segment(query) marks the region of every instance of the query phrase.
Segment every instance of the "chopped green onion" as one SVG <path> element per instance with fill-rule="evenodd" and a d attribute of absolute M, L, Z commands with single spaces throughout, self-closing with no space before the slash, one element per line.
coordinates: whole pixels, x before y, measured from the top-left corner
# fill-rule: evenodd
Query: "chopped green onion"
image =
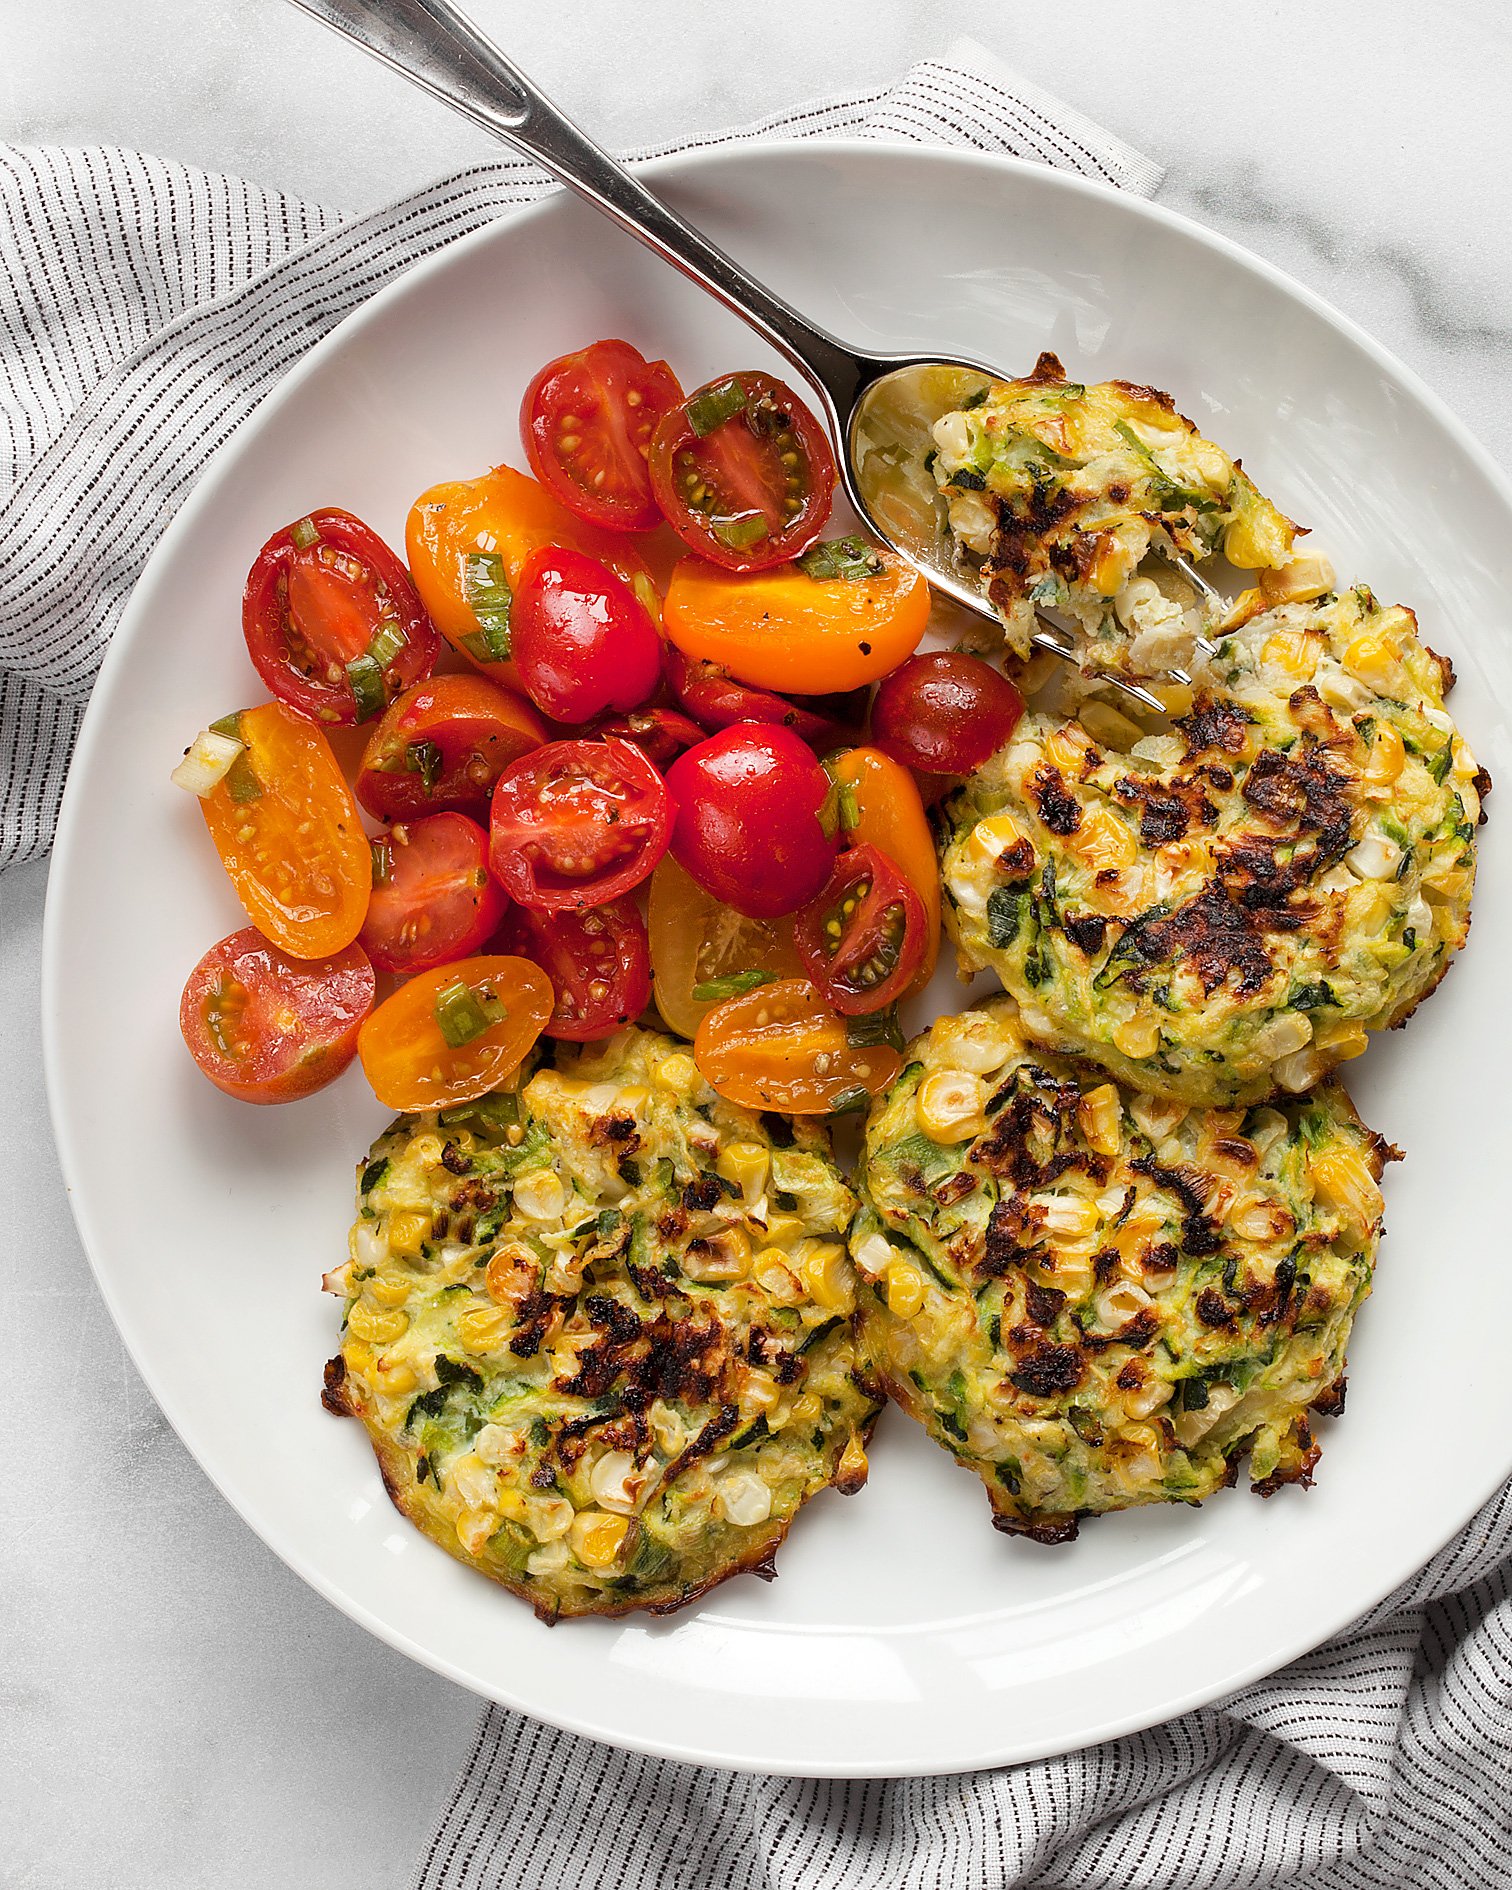
<path fill-rule="evenodd" d="M 494 1092 L 442 1111 L 438 1115 L 438 1125 L 445 1127 L 473 1124 L 490 1132 L 502 1135 L 506 1130 L 519 1125 L 519 1108 L 516 1094 Z"/>
<path fill-rule="evenodd" d="M 760 512 L 744 514 L 737 517 L 711 520 L 713 534 L 720 543 L 733 550 L 745 549 L 768 537 L 770 528 L 765 517 Z"/>
<path fill-rule="evenodd" d="M 232 763 L 224 778 L 228 796 L 233 803 L 242 804 L 261 798 L 263 790 L 252 764 L 249 752 L 244 749 Z"/>
<path fill-rule="evenodd" d="M 850 535 L 817 544 L 797 560 L 798 565 L 812 580 L 821 581 L 838 579 L 855 581 L 880 575 L 884 567 L 878 552 L 857 535 Z"/>
<path fill-rule="evenodd" d="M 777 973 L 770 970 L 753 968 L 707 981 L 694 986 L 691 995 L 695 1002 L 714 1003 L 742 995 L 749 991 L 776 980 Z"/>
<path fill-rule="evenodd" d="M 174 784 L 192 792 L 201 799 L 207 798 L 226 775 L 244 750 L 244 746 L 235 735 L 205 729 L 198 735 L 170 776 Z"/>
<path fill-rule="evenodd" d="M 319 533 L 312 518 L 306 517 L 296 522 L 290 529 L 290 538 L 296 550 L 304 550 L 319 542 Z"/>
<path fill-rule="evenodd" d="M 690 427 L 699 438 L 705 437 L 725 422 L 744 410 L 747 404 L 747 394 L 738 379 L 731 378 L 699 391 L 687 402 L 685 411 Z"/>
<path fill-rule="evenodd" d="M 419 774 L 427 792 L 434 787 L 444 768 L 444 757 L 438 745 L 429 740 L 406 744 L 404 770 Z"/>
<path fill-rule="evenodd" d="M 370 844 L 372 886 L 379 887 L 389 883 L 392 876 L 392 851 L 387 842 L 375 841 Z"/>
<path fill-rule="evenodd" d="M 898 1018 L 897 1007 L 895 1003 L 877 1012 L 849 1017 L 845 1020 L 847 1044 L 855 1049 L 886 1044 L 901 1052 L 905 1046 Z"/>
<path fill-rule="evenodd" d="M 408 642 L 408 637 L 402 626 L 396 620 L 384 620 L 369 645 L 368 654 L 382 671 L 388 668 Z"/>
<path fill-rule="evenodd" d="M 241 728 L 242 712 L 235 711 L 212 722 L 209 726 L 210 732 L 238 740 L 242 739 Z"/>
<path fill-rule="evenodd" d="M 962 490 L 979 491 L 986 489 L 986 480 L 981 473 L 972 468 L 963 466 L 949 472 L 947 483 Z"/>
<path fill-rule="evenodd" d="M 970 411 L 984 404 L 990 396 L 990 386 L 984 386 L 960 402 L 959 406 L 961 411 Z"/>
<path fill-rule="evenodd" d="M 481 1035 L 507 1014 L 497 1001 L 472 988 L 460 977 L 447 984 L 437 995 L 433 1009 L 434 1021 L 450 1048 L 461 1048 Z"/>
<path fill-rule="evenodd" d="M 861 825 L 859 805 L 853 784 L 837 781 L 831 773 L 830 786 L 818 813 L 821 828 L 827 837 L 832 838 L 842 829 L 849 833 Z"/>
<path fill-rule="evenodd" d="M 513 597 L 501 556 L 496 553 L 470 553 L 464 563 L 463 589 L 468 602 L 479 620 L 479 631 L 467 633 L 462 640 L 465 648 L 480 662 L 507 660 L 511 652 L 510 621 Z"/>
<path fill-rule="evenodd" d="M 854 1113 L 866 1108 L 870 1100 L 870 1093 L 863 1087 L 857 1086 L 841 1092 L 832 1103 L 828 1112 L 830 1116 Z"/>
<path fill-rule="evenodd" d="M 382 669 L 371 654 L 365 654 L 346 664 L 346 672 L 357 706 L 359 721 L 364 721 L 382 712 L 386 704 L 386 694 Z"/>

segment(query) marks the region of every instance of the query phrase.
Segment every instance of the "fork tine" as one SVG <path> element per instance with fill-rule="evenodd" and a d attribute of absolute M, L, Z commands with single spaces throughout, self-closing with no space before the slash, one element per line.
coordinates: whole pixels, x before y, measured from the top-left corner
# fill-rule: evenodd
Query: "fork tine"
<path fill-rule="evenodd" d="M 1147 708 L 1162 714 L 1166 712 L 1165 705 L 1151 692 L 1129 679 L 1112 672 L 1100 672 L 1101 678 Z M 1049 628 L 1042 627 L 1031 634 L 1031 643 L 1075 665 L 1078 655 L 1069 644 L 1062 640 L 1053 626 Z"/>

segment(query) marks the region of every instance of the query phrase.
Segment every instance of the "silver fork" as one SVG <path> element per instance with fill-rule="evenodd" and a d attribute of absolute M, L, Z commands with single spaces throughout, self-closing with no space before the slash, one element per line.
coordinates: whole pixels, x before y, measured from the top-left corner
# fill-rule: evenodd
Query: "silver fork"
<path fill-rule="evenodd" d="M 876 355 L 857 350 L 814 324 L 750 275 L 577 127 L 449 0 L 291 0 L 304 10 L 482 128 L 514 146 L 738 315 L 793 364 L 817 393 L 841 451 L 838 457 L 847 498 L 872 531 L 964 607 L 996 621 L 996 613 L 955 554 L 937 534 L 933 543 L 905 543 L 879 519 L 858 475 L 854 444 L 867 404 L 893 376 L 933 366 L 957 367 L 993 380 L 1007 378 L 997 370 L 958 356 Z M 1065 628 L 1040 613 L 1033 644 L 1075 664 L 1078 655 Z M 1132 679 L 1109 673 L 1107 680 L 1149 709 L 1164 712 L 1160 699 Z M 1223 601 L 1189 561 L 1175 554 L 1172 560 L 1204 599 Z M 1171 670 L 1173 680 L 1190 684 L 1186 671 Z"/>

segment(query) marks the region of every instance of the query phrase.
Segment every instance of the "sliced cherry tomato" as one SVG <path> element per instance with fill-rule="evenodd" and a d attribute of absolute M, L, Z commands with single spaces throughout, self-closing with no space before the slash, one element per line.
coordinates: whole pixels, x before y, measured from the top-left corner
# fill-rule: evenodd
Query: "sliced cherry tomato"
<path fill-rule="evenodd" d="M 790 729 L 745 722 L 722 732 L 681 755 L 668 772 L 667 784 L 677 808 L 670 847 L 678 862 L 704 889 L 750 918 L 774 918 L 794 911 L 812 899 L 828 880 L 837 844 L 819 819 L 829 794 L 829 779 L 812 754 Z"/>
<path fill-rule="evenodd" d="M 674 813 L 665 783 L 643 753 L 631 743 L 613 738 L 552 742 L 516 762 L 499 778 L 491 810 L 491 868 L 507 892 L 521 905 L 552 912 L 601 905 L 632 889 L 649 875 L 666 850 Z"/>
<path fill-rule="evenodd" d="M 829 772 L 844 796 L 841 836 L 849 845 L 869 845 L 879 850 L 901 870 L 920 899 L 926 922 L 924 959 L 909 989 L 920 991 L 933 973 L 938 955 L 941 925 L 940 874 L 936 846 L 919 791 L 909 770 L 877 749 L 863 746 L 851 749 L 828 761 Z"/>
<path fill-rule="evenodd" d="M 912 653 L 924 632 L 930 613 L 929 587 L 919 572 L 891 553 L 862 547 L 863 555 L 849 563 L 819 564 L 819 555 L 832 547 L 818 545 L 805 561 L 822 570 L 850 569 L 854 575 L 811 576 L 802 562 L 742 576 L 717 569 L 701 558 L 683 559 L 673 573 L 662 614 L 667 637 L 690 657 L 713 661 L 744 681 L 766 689 L 813 694 L 855 689 L 883 677 Z"/>
<path fill-rule="evenodd" d="M 575 1042 L 605 1038 L 642 1015 L 651 997 L 651 968 L 646 924 L 633 898 L 627 896 L 581 912 L 543 913 L 516 906 L 501 936 L 510 949 L 540 965 L 550 979 L 556 994 L 556 1004 L 545 1034 Z"/>
<path fill-rule="evenodd" d="M 706 1080 L 726 1099 L 751 1108 L 824 1115 L 857 1107 L 895 1080 L 903 1064 L 898 1052 L 886 1044 L 852 1045 L 846 1022 L 830 1009 L 812 983 L 799 979 L 770 984 L 719 1004 L 700 1024 L 694 1044 L 695 1061 Z"/>
<path fill-rule="evenodd" d="M 406 975 L 472 955 L 489 939 L 503 916 L 507 898 L 488 872 L 488 834 L 476 822 L 457 812 L 446 812 L 397 825 L 371 842 L 373 884 L 368 913 L 359 939 L 378 969 Z"/>
<path fill-rule="evenodd" d="M 250 919 L 271 942 L 298 959 L 333 956 L 356 938 L 368 909 L 372 860 L 350 791 L 322 731 L 280 702 L 249 708 L 221 726 L 234 728 L 245 749 L 200 805 L 220 858 Z"/>
<path fill-rule="evenodd" d="M 579 519 L 534 480 L 503 465 L 477 479 L 437 485 L 421 495 L 409 513 L 406 536 L 409 561 L 418 593 L 439 633 L 485 675 L 509 688 L 521 687 L 511 656 L 510 619 L 513 595 L 530 554 L 548 545 L 573 549 L 601 561 L 630 586 L 653 617 L 659 616 L 660 598 L 643 562 L 624 535 L 601 530 Z"/>
<path fill-rule="evenodd" d="M 291 958 L 250 926 L 221 941 L 202 957 L 187 981 L 180 1005 L 180 1025 L 185 1043 L 206 1077 L 227 1094 L 255 1105 L 287 1102 L 312 1094 L 340 1076 L 356 1053 L 359 1027 L 373 1006 L 376 977 L 363 949 L 353 943 L 334 956 L 314 961 Z"/>
<path fill-rule="evenodd" d="M 877 691 L 872 714 L 872 743 L 904 764 L 927 774 L 964 774 L 981 765 L 1008 740 L 1023 713 L 1023 699 L 1013 684 L 983 660 L 965 653 L 934 651 L 914 656 L 883 680 Z"/>
<path fill-rule="evenodd" d="M 875 847 L 861 843 L 841 855 L 825 890 L 796 916 L 793 939 L 809 976 L 830 1004 L 842 1016 L 859 1016 L 884 1009 L 905 995 L 924 960 L 927 944 L 927 925 L 922 901 L 897 866 Z"/>
<path fill-rule="evenodd" d="M 545 487 L 579 517 L 600 528 L 636 531 L 649 529 L 661 522 L 647 464 L 650 441 L 660 418 L 682 401 L 682 390 L 666 361 L 647 362 L 638 350 L 623 340 L 604 340 L 547 364 L 529 384 L 521 408 L 521 435 L 532 470 Z"/>
<path fill-rule="evenodd" d="M 706 731 L 691 719 L 675 710 L 662 707 L 650 707 L 597 723 L 589 733 L 601 737 L 614 736 L 634 743 L 659 769 L 664 770 L 680 752 L 704 740 Z"/>
<path fill-rule="evenodd" d="M 823 751 L 854 738 L 854 733 L 864 715 L 864 706 L 848 696 L 792 700 L 743 684 L 712 663 L 690 660 L 675 648 L 667 648 L 664 668 L 669 688 L 691 716 L 712 732 L 746 721 L 788 727 L 810 746 Z"/>
<path fill-rule="evenodd" d="M 640 707 L 655 693 L 660 683 L 663 645 L 652 620 L 633 590 L 602 562 L 570 549 L 548 546 L 532 554 L 523 567 L 514 598 L 512 621 L 514 659 L 527 694 L 548 715 L 561 722 L 582 723 L 608 711 L 623 712 Z"/>
<path fill-rule="evenodd" d="M 369 1016 L 359 1032 L 358 1050 L 366 1075 L 379 1101 L 392 1109 L 405 1112 L 445 1107 L 472 1100 L 502 1085 L 537 1041 L 552 1011 L 554 999 L 549 979 L 534 963 L 513 955 L 481 955 L 425 971 L 404 984 Z"/>
<path fill-rule="evenodd" d="M 370 738 L 355 784 L 356 797 L 369 812 L 382 819 L 405 820 L 443 811 L 485 813 L 497 778 L 513 760 L 548 740 L 548 730 L 533 708 L 520 697 L 474 674 L 445 674 L 409 690 L 393 704 Z"/>
<path fill-rule="evenodd" d="M 648 919 L 655 1002 L 663 1019 L 674 1030 L 691 1041 L 704 1017 L 724 999 L 766 982 L 805 975 L 793 941 L 792 918 L 750 919 L 703 890 L 669 854 L 657 867 L 650 884 Z"/>
<path fill-rule="evenodd" d="M 275 534 L 261 550 L 246 583 L 243 600 L 243 630 L 251 660 L 264 684 L 281 700 L 323 723 L 352 725 L 382 711 L 398 692 L 430 675 L 440 651 L 440 639 L 424 611 L 404 565 L 370 529 L 346 512 L 322 509 Z"/>
<path fill-rule="evenodd" d="M 699 388 L 661 420 L 651 444 L 650 469 L 655 499 L 672 529 L 695 551 L 728 571 L 755 571 L 792 559 L 814 542 L 828 517 L 837 473 L 828 437 L 817 419 L 787 385 L 765 374 L 742 371 Z"/>

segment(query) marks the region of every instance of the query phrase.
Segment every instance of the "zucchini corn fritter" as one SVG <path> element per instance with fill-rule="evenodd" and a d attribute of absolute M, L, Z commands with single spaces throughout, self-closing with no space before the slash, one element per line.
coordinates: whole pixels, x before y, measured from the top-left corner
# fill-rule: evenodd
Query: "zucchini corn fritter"
<path fill-rule="evenodd" d="M 1239 466 L 1176 411 L 1169 394 L 1119 381 L 1087 385 L 1068 382 L 1058 358 L 1046 352 L 1028 378 L 989 386 L 971 405 L 945 415 L 933 426 L 933 470 L 953 540 L 979 563 L 983 588 L 1004 622 L 1010 649 L 1027 658 L 1037 606 L 1062 610 L 1080 627 L 1095 668 L 1124 667 L 1151 674 L 1185 660 L 1199 623 L 1135 573 L 1149 551 L 1173 550 L 1199 559 L 1221 550 L 1238 568 L 1277 569 L 1289 563 L 1296 528 L 1255 487 Z"/>
<path fill-rule="evenodd" d="M 945 920 L 965 974 L 989 966 L 1021 1004 L 1026 1029 L 1047 1047 L 1084 1056 L 1139 1088 L 1201 1104 L 1238 1105 L 1308 1089 L 1334 1065 L 1365 1050 L 1368 1032 L 1400 1023 L 1443 974 L 1468 932 L 1477 825 L 1488 780 L 1442 706 L 1450 667 L 1420 642 L 1409 610 L 1381 607 L 1365 588 L 1257 612 L 1225 635 L 1217 654 L 1198 669 L 1196 702 L 1169 734 L 1139 739 L 1128 754 L 1103 749 L 1076 723 L 1036 714 L 945 805 Z"/>
<path fill-rule="evenodd" d="M 521 1074 L 520 1086 L 461 1109 L 401 1118 L 378 1140 L 361 1172 L 350 1260 L 325 1281 L 348 1301 L 342 1348 L 326 1369 L 326 1405 L 364 1422 L 395 1505 L 444 1549 L 529 1600 L 541 1616 L 675 1609 L 741 1569 L 770 1576 L 775 1552 L 800 1505 L 827 1485 L 854 1492 L 866 1479 L 865 1441 L 880 1401 L 857 1364 L 852 1328 L 854 1281 L 843 1241 L 856 1204 L 818 1128 L 755 1116 L 722 1101 L 702 1082 L 684 1045 L 632 1028 L 598 1046 L 556 1045 L 553 1063 Z"/>
<path fill-rule="evenodd" d="M 865 1203 L 853 1230 L 863 1348 L 891 1395 L 986 1486 L 998 1529 L 1055 1543 L 1075 1536 L 1080 1516 L 1170 1499 L 1195 1503 L 1236 1479 L 1242 1457 L 1259 1494 L 1309 1479 L 1318 1454 L 1310 1419 L 1341 1408 L 1345 1347 L 1354 1313 L 1368 1292 L 1383 1210 L 1378 1181 L 1388 1147 L 1362 1125 L 1337 1084 L 1282 1106 L 1207 1113 L 1131 1093 L 1028 1044 L 1011 1001 L 1001 997 L 956 1018 L 943 1018 L 909 1047 L 909 1063 L 869 1117 L 858 1183 Z"/>

